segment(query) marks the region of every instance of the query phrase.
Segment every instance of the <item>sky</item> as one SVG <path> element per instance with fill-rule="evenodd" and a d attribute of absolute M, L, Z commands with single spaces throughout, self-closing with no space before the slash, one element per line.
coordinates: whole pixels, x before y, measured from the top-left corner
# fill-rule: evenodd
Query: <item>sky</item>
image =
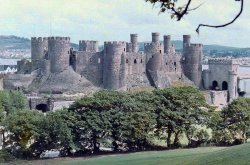
<path fill-rule="evenodd" d="M 240 2 L 235 2 L 235 0 L 193 0 L 190 8 L 194 8 L 200 4 L 202 4 L 198 9 L 191 11 L 180 21 L 173 20 L 168 13 L 159 14 L 159 5 L 152 6 L 152 4 L 144 2 L 146 0 L 0 0 L 0 35 L 15 35 L 29 38 L 33 36 L 39 37 L 54 36 L 70 36 L 72 42 L 76 43 L 80 40 L 98 40 L 101 44 L 105 41 L 130 41 L 130 33 L 137 33 L 139 37 L 139 41 L 151 41 L 151 32 L 160 32 L 161 36 L 168 34 L 172 35 L 172 40 L 181 40 L 183 34 L 188 34 L 192 35 L 192 43 L 216 44 L 239 47 L 250 47 L 250 8 L 250 0 L 245 0 L 245 7 L 242 15 L 235 23 L 227 27 L 218 29 L 201 27 L 199 36 L 195 31 L 199 23 L 212 24 L 223 24 L 233 19 L 240 9 Z M 180 0 L 179 5 L 180 5 L 188 0 Z"/>

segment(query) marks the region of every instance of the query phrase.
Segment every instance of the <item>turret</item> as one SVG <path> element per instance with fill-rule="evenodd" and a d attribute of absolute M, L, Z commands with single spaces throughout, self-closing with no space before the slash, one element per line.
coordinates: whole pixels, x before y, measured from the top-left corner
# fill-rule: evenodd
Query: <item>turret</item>
<path fill-rule="evenodd" d="M 136 34 L 130 34 L 132 46 L 132 52 L 138 52 L 139 48 L 138 47 L 138 35 Z"/>
<path fill-rule="evenodd" d="M 183 35 L 183 51 L 185 47 L 191 44 L 191 36 L 189 35 Z"/>
<path fill-rule="evenodd" d="M 169 52 L 171 48 L 171 36 L 169 35 L 164 35 L 164 53 L 169 53 Z"/>
<path fill-rule="evenodd" d="M 155 43 L 159 43 L 160 41 L 160 33 L 156 32 L 152 33 L 152 42 Z"/>
<path fill-rule="evenodd" d="M 186 43 L 184 43 L 185 46 L 183 50 L 183 59 L 184 57 L 183 64 L 183 69 L 184 73 L 190 80 L 194 82 L 194 83 L 197 87 L 201 87 L 201 77 L 202 67 L 201 63 L 203 46 L 202 44 L 187 44 L 191 41 L 186 41 Z"/>
<path fill-rule="evenodd" d="M 104 45 L 104 65 L 103 82 L 104 88 L 109 89 L 118 89 L 124 86 L 124 84 L 125 78 L 123 72 L 124 74 L 125 67 L 122 65 L 125 65 L 124 59 L 122 58 L 126 52 L 126 42 L 105 42 Z"/>
<path fill-rule="evenodd" d="M 70 47 L 70 38 L 68 37 L 49 37 L 48 40 L 48 55 L 51 62 L 51 68 L 50 66 L 51 72 L 52 73 L 58 73 L 68 69 L 69 65 Z"/>
<path fill-rule="evenodd" d="M 45 57 L 46 54 L 48 50 L 48 38 L 44 38 L 40 37 L 36 38 L 37 37 L 32 37 L 31 40 L 31 55 L 32 67 L 32 71 L 36 70 L 36 69 L 40 68 L 41 62 Z"/>
<path fill-rule="evenodd" d="M 98 41 L 92 41 L 80 40 L 79 43 L 79 51 L 92 52 L 99 52 L 99 46 Z"/>

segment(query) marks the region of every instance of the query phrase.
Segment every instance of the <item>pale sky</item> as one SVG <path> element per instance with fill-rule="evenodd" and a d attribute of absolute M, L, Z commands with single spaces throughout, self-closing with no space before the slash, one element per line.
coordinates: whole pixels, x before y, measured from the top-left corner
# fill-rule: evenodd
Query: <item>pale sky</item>
<path fill-rule="evenodd" d="M 158 14 L 160 8 L 153 8 L 151 4 L 144 1 L 146 0 L 0 0 L 0 35 L 15 35 L 29 38 L 33 36 L 70 36 L 73 43 L 78 43 L 78 40 L 98 40 L 101 44 L 105 41 L 129 41 L 129 33 L 138 33 L 139 37 L 139 41 L 151 41 L 151 32 L 160 32 L 162 36 L 165 34 L 171 34 L 173 40 L 182 39 L 182 34 L 192 34 L 192 42 L 207 44 L 217 44 L 240 47 L 250 47 L 250 0 L 245 0 L 245 6 L 243 14 L 234 24 L 227 27 L 219 29 L 207 28 L 201 28 L 199 37 L 196 33 L 195 30 L 199 23 L 203 23 L 222 24 L 232 19 L 238 12 L 240 8 L 240 2 L 235 2 L 235 0 L 193 0 L 192 8 L 202 3 L 204 3 L 200 8 L 185 16 L 183 20 L 179 22 L 170 19 L 169 14 Z M 187 0 L 180 0 L 185 2 Z"/>

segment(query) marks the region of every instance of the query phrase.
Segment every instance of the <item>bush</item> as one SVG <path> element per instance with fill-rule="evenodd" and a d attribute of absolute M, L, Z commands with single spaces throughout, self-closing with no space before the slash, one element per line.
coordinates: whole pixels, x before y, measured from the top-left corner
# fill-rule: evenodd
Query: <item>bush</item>
<path fill-rule="evenodd" d="M 5 163 L 13 161 L 17 160 L 16 159 L 12 154 L 5 150 L 1 150 L 0 153 L 0 163 Z"/>

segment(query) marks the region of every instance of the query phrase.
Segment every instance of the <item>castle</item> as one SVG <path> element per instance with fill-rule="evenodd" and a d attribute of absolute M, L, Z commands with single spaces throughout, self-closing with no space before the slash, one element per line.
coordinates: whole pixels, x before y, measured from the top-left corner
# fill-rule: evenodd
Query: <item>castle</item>
<path fill-rule="evenodd" d="M 175 51 L 175 47 L 171 43 L 171 35 L 164 35 L 162 44 L 159 33 L 152 33 L 152 43 L 144 43 L 144 52 L 139 52 L 138 34 L 130 34 L 130 42 L 119 41 L 109 42 L 104 42 L 104 49 L 100 51 L 98 41 L 91 41 L 83 40 L 79 41 L 79 50 L 70 49 L 70 37 L 65 37 L 31 38 L 31 62 L 24 60 L 18 62 L 18 70 L 17 74 L 7 75 L 3 80 L 4 89 L 21 89 L 28 94 L 32 92 L 39 93 L 64 94 L 65 93 L 79 93 L 102 88 L 116 90 L 131 90 L 138 87 L 147 87 L 152 86 L 156 88 L 163 88 L 168 87 L 177 82 L 182 82 L 190 85 L 194 85 L 202 89 L 208 90 L 212 90 L 208 100 L 215 104 L 217 100 L 222 98 L 223 102 L 227 102 L 238 97 L 238 70 L 239 64 L 237 60 L 217 59 L 213 59 L 209 60 L 209 69 L 202 71 L 202 44 L 191 44 L 191 35 L 183 35 L 183 52 L 179 53 Z"/>
<path fill-rule="evenodd" d="M 179 53 L 175 52 L 175 48 L 171 43 L 171 37 L 168 35 L 164 36 L 164 43 L 160 42 L 160 33 L 152 33 L 152 42 L 144 44 L 144 53 L 139 52 L 138 34 L 130 34 L 130 42 L 104 42 L 104 50 L 99 51 L 98 41 L 89 41 L 83 40 L 79 41 L 79 50 L 73 50 L 70 46 L 70 37 L 65 37 L 31 38 L 31 64 L 27 61 L 22 61 L 18 62 L 18 74 L 12 75 L 6 78 L 4 84 L 6 89 L 22 89 L 25 91 L 33 91 L 41 93 L 45 92 L 60 93 L 71 91 L 82 91 L 89 87 L 97 87 L 106 89 L 121 90 L 128 90 L 134 87 L 154 86 L 152 87 L 162 88 L 170 86 L 175 81 L 185 81 L 190 83 L 187 78 L 194 82 L 197 86 L 201 86 L 201 70 L 202 44 L 190 44 L 190 35 L 183 35 L 184 40 L 183 45 L 184 47 L 183 56 Z"/>

